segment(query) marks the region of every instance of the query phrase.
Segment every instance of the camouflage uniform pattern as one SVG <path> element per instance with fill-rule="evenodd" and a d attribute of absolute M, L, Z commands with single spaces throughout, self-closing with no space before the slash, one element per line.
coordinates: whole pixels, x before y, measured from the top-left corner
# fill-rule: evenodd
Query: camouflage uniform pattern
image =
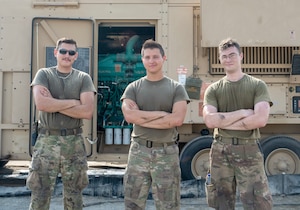
<path fill-rule="evenodd" d="M 206 186 L 207 199 L 209 206 L 219 210 L 231 210 L 235 209 L 236 189 L 237 187 L 240 194 L 240 198 L 243 204 L 243 208 L 246 210 L 272 210 L 272 198 L 268 186 L 268 181 L 264 169 L 264 164 L 263 156 L 259 148 L 259 145 L 254 143 L 252 144 L 238 145 L 226 144 L 220 141 L 214 140 L 210 154 L 210 162 L 211 166 L 210 170 L 211 176 L 211 184 Z"/>
<path fill-rule="evenodd" d="M 179 163 L 179 150 L 176 144 L 169 146 L 148 148 L 133 141 L 131 144 L 128 159 L 128 163 L 124 177 L 124 186 L 125 208 L 127 210 L 141 210 L 145 209 L 146 201 L 147 200 L 150 187 L 152 187 L 152 194 L 157 210 L 180 210 L 180 181 L 181 173 Z"/>
<path fill-rule="evenodd" d="M 58 173 L 61 173 L 64 188 L 63 197 L 65 210 L 80 210 L 83 208 L 82 191 L 88 184 L 86 152 L 83 139 L 81 135 L 57 136 L 51 136 L 40 134 L 34 147 L 31 165 L 29 169 L 30 171 L 27 181 L 27 187 L 32 190 L 30 210 L 48 210 L 50 205 L 50 201 L 55 185 Z"/>

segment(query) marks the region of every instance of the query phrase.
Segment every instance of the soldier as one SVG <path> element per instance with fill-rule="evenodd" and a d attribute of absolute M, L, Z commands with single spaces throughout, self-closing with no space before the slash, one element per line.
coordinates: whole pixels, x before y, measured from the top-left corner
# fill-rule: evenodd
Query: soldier
<path fill-rule="evenodd" d="M 219 57 L 221 64 L 224 68 L 226 76 L 209 86 L 205 93 L 204 99 L 203 116 L 204 121 L 208 128 L 214 128 L 214 140 L 212 144 L 210 155 L 210 168 L 209 172 L 211 176 L 210 182 L 206 185 L 208 205 L 219 210 L 230 210 L 235 208 L 236 187 L 238 188 L 243 206 L 245 210 L 268 210 L 272 209 L 272 198 L 268 186 L 268 181 L 265 172 L 263 155 L 260 149 L 258 140 L 260 136 L 259 128 L 264 127 L 268 121 L 269 111 L 272 105 L 266 84 L 261 80 L 253 77 L 242 72 L 241 64 L 243 57 L 239 44 L 234 40 L 229 38 L 222 41 L 219 46 Z"/>
<path fill-rule="evenodd" d="M 76 42 L 72 39 L 63 38 L 58 40 L 53 53 L 57 60 L 57 66 L 40 69 L 37 73 L 31 84 L 34 98 L 36 106 L 39 111 L 39 134 L 33 152 L 32 160 L 30 168 L 30 173 L 27 180 L 27 185 L 32 191 L 31 197 L 30 210 L 45 210 L 49 209 L 51 196 L 54 189 L 58 173 L 61 173 L 64 190 L 63 195 L 64 199 L 64 209 L 80 210 L 83 208 L 82 191 L 88 184 L 87 170 L 88 168 L 84 143 L 82 135 L 82 119 L 91 119 L 93 114 L 94 106 L 94 99 L 96 91 L 91 78 L 87 73 L 72 68 L 73 63 L 78 58 L 77 46 Z"/>
<path fill-rule="evenodd" d="M 148 39 L 143 45 L 141 53 L 143 65 L 146 69 L 146 76 L 128 85 L 122 97 L 122 111 L 127 122 L 134 124 L 127 166 L 124 178 L 124 186 L 125 210 L 144 210 L 150 187 L 152 187 L 152 194 L 156 205 L 156 209 L 167 209 L 178 210 L 180 207 L 180 181 L 181 173 L 179 163 L 179 151 L 176 142 L 178 134 L 175 127 L 182 125 L 184 120 L 187 108 L 187 103 L 189 103 L 189 98 L 183 86 L 177 82 L 163 75 L 163 64 L 166 58 L 163 48 L 159 43 Z"/>

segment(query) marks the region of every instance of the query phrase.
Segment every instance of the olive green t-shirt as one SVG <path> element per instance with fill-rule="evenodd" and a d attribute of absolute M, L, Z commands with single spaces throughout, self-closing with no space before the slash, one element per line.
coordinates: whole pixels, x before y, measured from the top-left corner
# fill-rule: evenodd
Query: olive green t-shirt
<path fill-rule="evenodd" d="M 230 112 L 235 111 L 241 109 L 254 109 L 255 104 L 259 102 L 264 101 L 268 102 L 272 104 L 268 91 L 267 86 L 264 81 L 249 75 L 245 74 L 241 80 L 234 82 L 227 80 L 225 77 L 214 83 L 209 86 L 205 92 L 204 101 L 203 105 L 211 105 L 217 108 L 218 112 Z M 259 129 L 249 130 L 246 131 L 230 130 L 215 128 L 214 132 L 214 136 L 219 135 L 226 137 L 235 137 L 245 139 L 256 139 L 260 138 Z"/>
<path fill-rule="evenodd" d="M 136 102 L 140 110 L 149 111 L 165 111 L 171 114 L 174 103 L 181 101 L 185 101 L 189 102 L 190 100 L 186 91 L 184 87 L 176 81 L 166 77 L 159 81 L 149 81 L 144 77 L 129 84 L 122 95 L 121 100 L 127 98 L 132 100 Z M 177 132 L 176 128 L 164 129 L 158 129 L 148 128 L 137 125 L 133 125 L 133 129 L 132 136 L 133 139 L 138 138 L 151 141 L 158 142 L 165 142 L 176 141 L 177 137 Z"/>
<path fill-rule="evenodd" d="M 56 69 L 56 67 L 52 67 L 50 68 L 43 68 L 39 70 L 36 75 L 31 84 L 31 86 L 37 85 L 41 85 L 47 88 L 50 92 L 53 98 L 60 99 L 73 99 L 80 100 L 80 94 L 84 92 L 92 92 L 96 93 L 96 90 L 93 84 L 91 77 L 86 73 L 73 68 L 70 75 L 61 75 Z M 53 129 L 60 129 L 65 128 L 69 129 L 81 127 L 83 123 L 82 124 L 82 119 L 76 119 L 60 113 L 56 112 L 52 113 L 40 111 L 39 114 L 39 126 L 44 128 Z"/>

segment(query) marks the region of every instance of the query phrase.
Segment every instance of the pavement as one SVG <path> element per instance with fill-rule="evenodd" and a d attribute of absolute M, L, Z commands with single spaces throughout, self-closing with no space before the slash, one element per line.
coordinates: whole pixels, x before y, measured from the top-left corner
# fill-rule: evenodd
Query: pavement
<path fill-rule="evenodd" d="M 124 167 L 108 166 L 101 166 L 91 163 L 89 171 L 88 170 L 90 185 L 83 190 L 84 210 L 124 210 L 123 191 L 123 182 Z M 30 191 L 26 186 L 26 179 L 28 175 L 28 168 L 25 163 L 21 163 L 22 167 L 13 162 L 0 169 L 0 210 L 7 210 L 16 209 L 20 210 L 28 208 L 30 201 Z M 283 174 L 276 176 L 268 177 L 269 181 L 270 189 L 272 193 L 274 202 L 274 206 L 273 210 L 300 210 L 300 175 L 287 175 Z M 181 181 L 181 210 L 212 210 L 207 206 L 205 198 L 204 179 Z M 59 176 L 51 202 L 50 210 L 56 210 L 63 209 L 62 194 L 63 187 Z M 155 209 L 155 205 L 150 190 L 146 210 L 150 210 Z M 236 205 L 236 210 L 242 210 L 243 208 L 240 201 L 238 199 Z"/>
<path fill-rule="evenodd" d="M 83 197 L 84 205 L 83 210 L 124 210 L 124 202 L 122 198 L 112 198 L 93 196 L 88 196 L 84 195 Z M 29 205 L 30 201 L 30 195 L 26 196 L 18 196 L 4 197 L 0 197 L 0 201 L 1 205 L 0 210 L 12 210 L 16 209 L 21 210 L 28 210 Z M 274 204 L 273 210 L 300 210 L 300 195 L 291 195 L 289 196 L 273 196 Z M 199 198 L 181 198 L 181 210 L 212 210 L 212 208 L 208 208 L 204 197 Z M 53 196 L 51 200 L 50 210 L 63 210 L 62 196 Z M 155 205 L 152 199 L 147 200 L 146 210 L 156 210 Z M 244 210 L 239 200 L 236 204 L 236 210 Z M 0 186 L 0 192 L 2 190 Z"/>

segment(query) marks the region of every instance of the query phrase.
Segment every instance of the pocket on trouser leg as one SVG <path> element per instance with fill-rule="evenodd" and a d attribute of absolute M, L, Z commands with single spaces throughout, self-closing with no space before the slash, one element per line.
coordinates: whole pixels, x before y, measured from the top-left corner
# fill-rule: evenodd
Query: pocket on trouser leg
<path fill-rule="evenodd" d="M 32 162 L 31 166 L 29 170 L 29 174 L 26 180 L 26 185 L 29 189 L 33 191 L 40 190 L 42 187 L 40 175 L 38 172 L 38 168 L 39 169 L 41 165 L 39 159 L 33 159 Z"/>
<path fill-rule="evenodd" d="M 214 184 L 205 184 L 206 200 L 209 207 L 216 208 L 218 207 L 217 198 L 216 200 L 217 196 L 217 193 L 216 188 Z"/>
<path fill-rule="evenodd" d="M 41 184 L 39 175 L 37 171 L 30 171 L 26 181 L 26 185 L 29 189 L 34 191 L 37 190 L 41 189 Z"/>
<path fill-rule="evenodd" d="M 87 166 L 86 166 L 82 168 L 79 175 L 78 174 L 78 179 L 76 183 L 77 187 L 76 185 L 77 189 L 81 190 L 79 191 L 83 190 L 89 183 L 89 180 L 87 172 Z"/>

